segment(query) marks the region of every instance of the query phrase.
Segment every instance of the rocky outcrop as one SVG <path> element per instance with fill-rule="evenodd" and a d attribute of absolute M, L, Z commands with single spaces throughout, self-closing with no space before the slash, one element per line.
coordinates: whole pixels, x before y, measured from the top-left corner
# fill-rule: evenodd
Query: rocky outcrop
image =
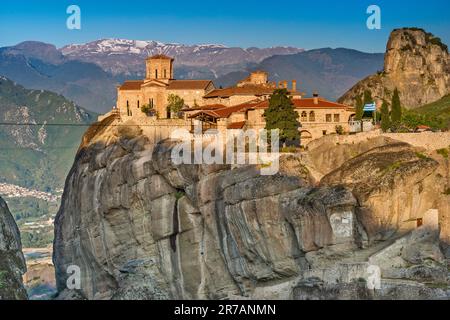
<path fill-rule="evenodd" d="M 361 81 L 340 98 L 339 102 L 350 105 L 355 105 L 355 96 L 362 96 L 365 90 L 370 90 L 374 98 L 378 101 L 385 99 L 390 102 L 395 88 L 399 89 L 402 105 L 407 108 L 415 108 L 438 100 L 450 93 L 450 60 L 447 46 L 442 43 L 439 38 L 420 29 L 412 28 L 393 30 L 388 42 L 385 57 L 384 70 Z"/>
<path fill-rule="evenodd" d="M 117 132 L 115 141 L 110 135 L 106 144 L 98 139 L 81 149 L 67 180 L 61 208 L 56 219 L 54 254 L 58 291 L 65 292 L 69 266 L 76 265 L 81 269 L 81 296 L 90 299 L 146 299 L 256 297 L 260 291 L 271 296 L 281 293 L 288 297 L 291 292 L 279 289 L 278 283 L 287 283 L 299 277 L 302 269 L 307 267 L 305 253 L 329 246 L 341 244 L 357 246 L 353 234 L 357 228 L 354 216 L 356 200 L 347 189 L 340 187 L 314 187 L 309 184 L 307 173 L 296 176 L 281 173 L 274 176 L 261 176 L 258 168 L 251 166 L 232 168 L 228 166 L 186 165 L 175 166 L 171 162 L 170 155 L 172 143 L 167 141 L 155 146 L 136 131 L 134 139 L 129 131 L 126 139 Z M 281 165 L 290 170 L 296 166 Z"/>
<path fill-rule="evenodd" d="M 23 300 L 28 298 L 22 282 L 22 276 L 26 271 L 26 266 L 24 257 L 22 251 L 20 236 L 18 228 L 6 204 L 2 198 L 0 198 L 0 300 Z"/>
<path fill-rule="evenodd" d="M 447 180 L 438 173 L 439 163 L 435 160 L 416 150 L 406 143 L 398 142 L 375 148 L 346 162 L 342 166 L 325 176 L 320 183 L 324 185 L 339 185 L 343 184 L 351 188 L 359 203 L 357 215 L 359 220 L 364 226 L 370 240 L 386 240 L 399 231 L 408 231 L 415 228 L 416 220 L 423 218 L 423 214 L 432 209 L 437 209 L 444 213 L 448 199 L 444 194 Z"/>
<path fill-rule="evenodd" d="M 261 176 L 258 166 L 198 165 L 176 165 L 171 162 L 171 151 L 176 142 L 167 140 L 155 145 L 146 138 L 138 126 L 121 126 L 107 125 L 86 135 L 67 180 L 60 210 L 55 221 L 54 262 L 60 299 L 216 299 L 241 298 L 302 299 L 310 297 L 329 298 L 392 298 L 407 297 L 409 292 L 417 292 L 417 296 L 444 297 L 445 291 L 437 291 L 413 277 L 416 272 L 439 274 L 431 280 L 445 285 L 446 269 L 426 268 L 425 261 L 432 260 L 444 264 L 437 234 L 421 247 L 425 250 L 414 251 L 414 240 L 403 243 L 401 252 L 396 249 L 396 241 L 416 227 L 405 219 L 419 218 L 429 209 L 438 205 L 435 180 L 440 164 L 410 146 L 387 139 L 375 139 L 366 146 L 355 145 L 351 149 L 356 155 L 347 154 L 342 148 L 340 158 L 333 168 L 330 161 L 323 161 L 318 169 L 307 164 L 314 161 L 314 149 L 308 155 L 286 155 L 281 158 L 280 173 L 272 176 Z M 399 256 L 417 269 L 403 270 L 383 268 L 388 276 L 396 274 L 411 278 L 407 284 L 384 279 L 382 287 L 375 296 L 365 289 L 352 290 L 361 286 L 361 279 L 367 279 L 372 257 L 390 247 L 387 253 Z M 82 284 L 76 291 L 66 285 L 73 284 L 74 277 L 79 276 Z M 74 266 L 79 268 L 80 274 L 73 274 Z"/>

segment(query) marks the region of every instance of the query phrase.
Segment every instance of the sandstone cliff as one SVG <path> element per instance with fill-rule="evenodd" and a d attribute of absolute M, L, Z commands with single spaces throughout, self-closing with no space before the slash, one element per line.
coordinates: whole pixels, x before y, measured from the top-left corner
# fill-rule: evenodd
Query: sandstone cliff
<path fill-rule="evenodd" d="M 409 146 L 395 142 L 377 141 L 374 148 L 358 147 L 359 153 L 349 158 L 342 156 L 342 162 L 327 170 L 309 165 L 316 159 L 298 155 L 285 156 L 282 160 L 281 172 L 274 176 L 262 176 L 255 166 L 173 165 L 169 156 L 175 142 L 165 141 L 156 145 L 150 143 L 137 126 L 108 126 L 86 136 L 67 180 L 61 207 L 55 222 L 54 262 L 60 298 L 98 299 L 188 299 L 265 298 L 277 299 L 332 298 L 352 298 L 347 289 L 361 286 L 358 279 L 366 278 L 370 259 L 375 259 L 387 276 L 397 275 L 399 283 L 383 279 L 382 289 L 375 294 L 362 285 L 356 298 L 444 298 L 447 292 L 416 280 L 406 265 L 415 267 L 423 273 L 439 274 L 429 281 L 446 287 L 447 269 L 426 265 L 420 251 L 401 256 L 421 241 L 426 257 L 440 266 L 445 263 L 439 244 L 437 230 L 417 242 L 409 241 L 414 225 L 403 223 L 403 219 L 423 217 L 426 210 L 433 208 L 439 203 L 427 192 L 420 189 L 432 185 L 427 179 L 439 169 L 436 161 L 420 156 Z M 80 267 L 81 290 L 67 290 L 68 266 Z M 351 173 L 361 165 L 365 176 L 373 185 L 366 185 Z M 387 266 L 385 257 L 388 253 L 398 257 L 400 269 Z M 378 197 L 384 198 L 393 211 L 385 212 Z M 380 168 L 370 176 L 371 161 Z M 320 185 L 313 184 L 325 174 L 329 174 Z M 394 240 L 406 236 L 402 243 L 397 245 Z M 405 202 L 407 211 L 400 209 Z M 399 279 L 411 279 L 405 283 Z"/>
<path fill-rule="evenodd" d="M 27 299 L 27 294 L 23 286 L 22 277 L 26 270 L 25 260 L 22 251 L 20 236 L 18 228 L 5 202 L 0 197 L 0 300 L 20 300 Z"/>
<path fill-rule="evenodd" d="M 388 42 L 385 57 L 384 70 L 361 81 L 340 98 L 339 102 L 350 105 L 354 105 L 356 95 L 362 96 L 365 90 L 370 90 L 377 101 L 384 99 L 390 101 L 395 88 L 399 89 L 402 105 L 407 108 L 415 108 L 436 101 L 450 93 L 450 60 L 447 46 L 441 43 L 440 39 L 420 29 L 410 28 L 393 30 Z"/>

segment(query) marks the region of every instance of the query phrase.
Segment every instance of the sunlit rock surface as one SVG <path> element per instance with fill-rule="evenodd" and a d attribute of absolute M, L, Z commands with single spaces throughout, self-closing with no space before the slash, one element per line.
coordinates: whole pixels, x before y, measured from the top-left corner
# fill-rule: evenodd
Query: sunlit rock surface
<path fill-rule="evenodd" d="M 282 156 L 280 174 L 262 177 L 257 166 L 197 165 L 173 165 L 170 157 L 174 142 L 164 141 L 156 145 L 149 142 L 138 127 L 96 126 L 87 133 L 67 180 L 61 208 L 55 222 L 54 262 L 60 299 L 316 299 L 345 299 L 446 298 L 448 282 L 447 262 L 439 246 L 438 210 L 433 216 L 429 236 L 420 236 L 422 228 L 417 229 L 416 220 L 403 223 L 403 219 L 425 217 L 425 212 L 449 198 L 434 197 L 418 185 L 428 187 L 440 166 L 436 160 L 420 155 L 408 145 L 390 141 L 378 141 L 372 147 L 352 146 L 353 150 L 362 150 L 352 157 L 343 154 L 338 164 L 313 167 L 315 153 Z M 79 290 L 68 290 L 67 283 L 74 279 L 66 272 L 71 265 L 80 267 L 81 285 Z M 367 287 L 373 263 L 381 271 L 381 286 L 374 292 Z M 391 255 L 399 265 L 385 265 Z M 384 211 L 386 203 L 397 210 Z M 418 242 L 423 250 L 413 250 Z M 384 200 L 375 202 L 377 193 Z"/>

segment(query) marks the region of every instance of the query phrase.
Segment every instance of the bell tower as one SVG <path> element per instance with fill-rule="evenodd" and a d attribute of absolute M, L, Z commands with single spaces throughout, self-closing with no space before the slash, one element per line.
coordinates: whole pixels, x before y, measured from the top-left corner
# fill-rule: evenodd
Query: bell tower
<path fill-rule="evenodd" d="M 161 54 L 159 55 L 155 55 L 146 59 L 146 80 L 158 80 L 163 82 L 167 82 L 170 80 L 174 79 L 173 72 L 173 63 L 174 59 L 170 57 Z"/>

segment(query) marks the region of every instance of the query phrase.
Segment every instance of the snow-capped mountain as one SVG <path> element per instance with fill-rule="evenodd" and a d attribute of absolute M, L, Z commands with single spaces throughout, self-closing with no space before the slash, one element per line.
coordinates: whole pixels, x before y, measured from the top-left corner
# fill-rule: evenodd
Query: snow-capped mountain
<path fill-rule="evenodd" d="M 70 59 L 94 63 L 100 66 L 106 71 L 115 75 L 143 75 L 145 68 L 143 59 L 154 54 L 164 54 L 175 58 L 176 66 L 180 67 L 191 68 L 206 67 L 216 76 L 220 75 L 222 70 L 230 73 L 230 66 L 241 66 L 251 63 L 258 63 L 271 56 L 278 55 L 294 54 L 304 51 L 303 49 L 290 47 L 252 48 L 227 47 L 219 44 L 189 45 L 177 44 L 172 43 L 168 44 L 156 41 L 146 41 L 119 39 L 105 39 L 83 44 L 76 44 L 65 46 L 59 50 L 66 57 Z"/>

